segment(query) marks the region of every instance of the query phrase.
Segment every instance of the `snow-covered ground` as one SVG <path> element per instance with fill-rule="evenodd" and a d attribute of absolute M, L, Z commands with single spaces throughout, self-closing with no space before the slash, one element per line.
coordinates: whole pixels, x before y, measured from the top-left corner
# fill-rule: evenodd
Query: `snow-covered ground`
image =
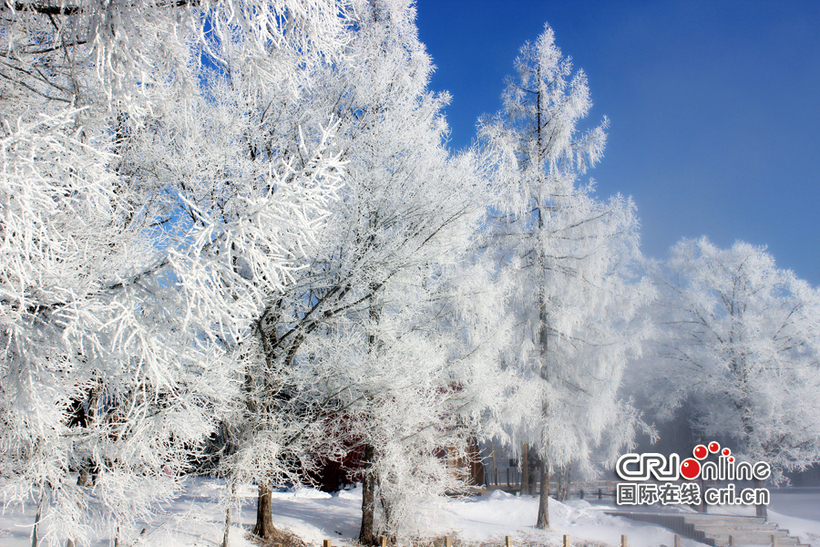
<path fill-rule="evenodd" d="M 514 544 L 560 545 L 563 533 L 569 535 L 574 546 L 587 542 L 618 546 L 621 534 L 627 534 L 630 547 L 654 547 L 673 544 L 673 534 L 665 529 L 605 514 L 606 510 L 616 508 L 610 504 L 577 500 L 561 503 L 551 500 L 551 531 L 545 532 L 534 529 L 538 501 L 536 497 L 520 497 L 497 491 L 480 497 L 451 499 L 430 529 L 437 534 L 454 536 L 464 541 L 503 544 L 504 535 L 512 535 Z M 188 478 L 185 483 L 185 490 L 155 522 L 145 525 L 145 532 L 133 545 L 162 547 L 211 546 L 220 545 L 225 514 L 219 503 L 224 487 L 220 481 L 202 478 Z M 273 508 L 275 523 L 293 532 L 309 544 L 320 545 L 323 539 L 332 539 L 334 545 L 349 545 L 358 532 L 361 501 L 361 490 L 345 491 L 332 495 L 310 489 L 301 489 L 297 491 L 274 493 Z M 773 491 L 769 519 L 816 546 L 820 546 L 820 488 Z M 34 508 L 30 506 L 23 511 L 9 507 L 0 516 L 0 547 L 29 547 Z M 238 547 L 251 547 L 251 543 L 243 538 L 244 530 L 249 529 L 255 519 L 255 500 L 253 490 L 243 491 L 241 513 L 234 516 L 237 526 L 232 529 L 232 543 Z M 106 534 L 97 534 L 93 543 L 95 547 L 110 546 L 114 542 Z M 721 512 L 742 514 L 749 509 L 722 507 Z M 684 538 L 683 547 L 696 547 L 702 544 Z"/>

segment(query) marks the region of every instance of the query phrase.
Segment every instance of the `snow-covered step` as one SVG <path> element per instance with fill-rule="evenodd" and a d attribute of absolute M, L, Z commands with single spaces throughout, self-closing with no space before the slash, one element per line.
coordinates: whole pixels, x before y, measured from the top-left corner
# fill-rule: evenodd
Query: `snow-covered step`
<path fill-rule="evenodd" d="M 682 536 L 717 547 L 756 545 L 772 545 L 773 535 L 778 547 L 812 547 L 807 544 L 802 544 L 798 538 L 789 535 L 788 530 L 779 529 L 776 524 L 768 522 L 763 517 L 752 517 L 710 514 L 689 514 L 608 512 L 613 515 L 656 524 L 669 529 Z"/>
<path fill-rule="evenodd" d="M 801 545 L 799 538 L 789 536 L 788 530 L 779 529 L 776 524 L 767 522 L 761 517 L 754 517 L 700 514 L 702 515 L 687 515 L 684 519 L 687 524 L 692 524 L 696 530 L 701 532 L 717 546 L 742 545 L 772 545 L 774 539 L 778 546 L 797 546 Z"/>
<path fill-rule="evenodd" d="M 706 535 L 714 540 L 716 545 L 730 545 L 730 536 L 731 538 L 731 545 L 772 545 L 772 535 L 775 536 L 777 545 L 799 545 L 798 538 L 791 537 L 786 534 L 773 534 L 748 532 L 740 533 L 718 532 Z"/>
<path fill-rule="evenodd" d="M 698 524 L 694 524 L 699 530 L 703 530 L 704 532 L 714 530 L 719 532 L 724 530 L 742 532 L 746 531 L 751 532 L 766 532 L 772 534 L 777 530 L 777 526 L 773 524 L 768 524 L 761 526 L 756 526 L 749 524 L 738 524 L 732 523 L 728 524 L 712 523 L 708 523 Z"/>
<path fill-rule="evenodd" d="M 734 522 L 730 521 L 728 522 L 714 522 L 692 523 L 696 526 L 701 529 L 707 530 L 711 529 L 722 530 L 772 530 L 772 531 L 777 529 L 776 525 L 772 523 L 761 523 L 763 524 L 752 523 Z"/>
<path fill-rule="evenodd" d="M 775 533 L 777 529 L 776 525 L 769 525 L 762 527 L 755 527 L 747 525 L 735 524 L 726 525 L 714 524 L 695 524 L 696 528 L 708 532 L 714 531 L 719 532 L 726 531 L 730 533 L 733 531 L 740 533 L 749 532 L 758 532 Z"/>

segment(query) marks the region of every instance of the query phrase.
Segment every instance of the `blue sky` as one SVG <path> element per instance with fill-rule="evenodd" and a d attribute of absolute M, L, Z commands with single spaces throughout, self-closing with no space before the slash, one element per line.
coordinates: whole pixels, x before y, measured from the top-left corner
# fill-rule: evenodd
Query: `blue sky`
<path fill-rule="evenodd" d="M 683 237 L 708 236 L 714 244 L 729 248 L 737 239 L 768 247 L 780 267 L 788 268 L 817 287 L 820 281 L 820 0 L 740 1 L 502 0 L 417 0 L 419 34 L 438 67 L 430 88 L 450 92 L 453 100 L 446 113 L 452 130 L 450 145 L 456 150 L 471 144 L 478 116 L 498 111 L 504 76 L 513 74 L 513 61 L 522 42 L 535 39 L 547 21 L 554 30 L 558 47 L 587 73 L 595 107 L 586 121 L 595 126 L 605 114 L 611 120 L 604 161 L 588 175 L 595 179 L 601 199 L 619 192 L 634 197 L 641 220 L 642 251 L 651 257 L 664 258 L 670 246 Z"/>

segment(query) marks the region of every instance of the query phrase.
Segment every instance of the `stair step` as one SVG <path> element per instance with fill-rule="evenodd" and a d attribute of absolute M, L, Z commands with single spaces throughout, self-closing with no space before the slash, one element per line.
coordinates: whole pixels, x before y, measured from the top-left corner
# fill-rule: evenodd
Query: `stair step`
<path fill-rule="evenodd" d="M 771 545 L 773 535 L 776 539 L 778 546 L 791 547 L 802 547 L 799 538 L 791 537 L 788 530 L 779 529 L 776 524 L 767 522 L 761 517 L 745 517 L 696 515 L 692 517 L 685 517 L 685 522 L 694 526 L 696 530 L 703 532 L 707 538 L 713 540 L 716 546 L 729 546 L 729 536 L 731 536 L 733 545 L 737 546 L 750 545 Z"/>
<path fill-rule="evenodd" d="M 735 530 L 742 531 L 747 530 L 765 532 L 771 530 L 777 530 L 777 526 L 773 524 L 707 524 L 691 523 L 699 530 Z"/>
<path fill-rule="evenodd" d="M 684 520 L 693 524 L 711 524 L 715 523 L 728 524 L 770 524 L 762 517 L 736 517 L 720 515 L 707 516 L 703 515 L 692 515 L 694 516 L 685 515 Z"/>
<path fill-rule="evenodd" d="M 753 543 L 761 545 L 767 544 L 771 544 L 772 540 L 772 534 L 724 534 L 706 534 L 706 536 L 715 540 L 715 542 L 724 545 L 729 542 L 729 536 L 731 536 L 735 543 Z M 778 544 L 792 544 L 796 545 L 798 543 L 797 539 L 790 536 L 782 535 L 784 536 L 775 535 Z"/>
<path fill-rule="evenodd" d="M 718 536 L 727 537 L 731 535 L 734 537 L 758 536 L 763 537 L 770 537 L 773 535 L 778 538 L 791 536 L 785 531 L 780 530 L 764 531 L 759 531 L 749 530 L 745 531 L 727 530 L 714 530 L 708 531 L 704 530 L 704 533 L 709 536 Z"/>
<path fill-rule="evenodd" d="M 740 547 L 750 545 L 771 546 L 773 535 L 779 547 L 812 547 L 800 542 L 799 538 L 790 536 L 788 530 L 778 528 L 775 523 L 768 522 L 762 517 L 753 517 L 709 514 L 688 514 L 679 516 L 658 514 L 617 512 L 611 512 L 612 515 L 621 516 L 641 521 L 654 523 L 696 540 L 713 544 L 717 547 L 727 547 L 731 536 L 733 545 Z"/>

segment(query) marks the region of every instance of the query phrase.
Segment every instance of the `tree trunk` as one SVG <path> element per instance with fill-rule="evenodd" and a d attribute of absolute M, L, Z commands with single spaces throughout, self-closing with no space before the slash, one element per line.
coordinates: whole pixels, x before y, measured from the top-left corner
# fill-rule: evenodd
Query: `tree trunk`
<path fill-rule="evenodd" d="M 363 480 L 362 519 L 359 537 L 359 543 L 365 546 L 378 544 L 375 527 L 376 493 L 376 476 L 373 470 L 376 456 L 375 447 L 368 442 L 364 448 L 364 466 Z M 374 325 L 378 324 L 380 319 L 380 307 L 376 305 L 376 293 L 379 287 L 371 281 L 370 286 L 370 307 L 369 312 L 370 318 Z M 368 353 L 375 353 L 381 345 L 373 331 L 368 336 Z M 374 17 L 378 13 L 374 9 Z M 371 221 L 375 223 L 375 216 Z M 369 419 L 376 419 L 372 415 Z M 375 229 L 375 224 L 371 226 Z"/>
<path fill-rule="evenodd" d="M 231 479 L 228 489 L 228 502 L 226 510 L 225 526 L 223 538 L 222 547 L 229 547 L 229 540 L 230 528 L 232 524 L 232 509 L 235 498 L 235 484 Z"/>
<path fill-rule="evenodd" d="M 229 505 L 226 510 L 225 525 L 223 537 L 222 547 L 230 547 L 229 538 L 231 523 L 231 508 Z"/>
<path fill-rule="evenodd" d="M 272 521 L 272 488 L 270 483 L 260 483 L 258 489 L 257 519 L 253 534 L 262 539 L 273 539 L 274 527 Z"/>
<path fill-rule="evenodd" d="M 536 527 L 540 529 L 549 529 L 549 513 L 548 504 L 550 484 L 550 474 L 548 468 L 548 463 L 542 460 L 540 476 L 541 474 L 541 489 L 539 497 L 539 504 Z"/>
<path fill-rule="evenodd" d="M 38 502 L 34 525 L 32 531 L 32 547 L 37 547 L 38 543 L 38 532 L 43 512 L 47 499 L 50 494 L 50 487 L 48 483 L 41 488 L 40 498 Z"/>
<path fill-rule="evenodd" d="M 364 457 L 365 467 L 362 488 L 363 492 L 362 505 L 362 519 L 359 539 L 359 543 L 363 545 L 377 545 L 377 539 L 374 528 L 376 479 L 375 475 L 372 471 L 373 462 L 375 458 L 375 450 L 372 445 L 366 444 Z"/>
<path fill-rule="evenodd" d="M 494 485 L 499 485 L 498 476 L 498 471 L 496 457 L 496 452 L 494 448 L 494 444 L 491 440 L 491 452 L 493 464 L 493 469 L 492 482 L 488 482 L 486 486 Z M 480 459 L 479 462 L 480 464 Z"/>
<path fill-rule="evenodd" d="M 557 492 L 556 499 L 559 501 L 565 501 L 569 498 L 571 470 L 571 463 L 561 467 L 556 475 L 557 481 Z"/>
<path fill-rule="evenodd" d="M 387 499 L 383 495 L 379 495 L 380 502 L 382 507 L 384 521 L 382 527 L 381 526 L 383 532 L 386 530 L 390 530 L 392 522 L 391 517 L 391 509 L 390 504 Z M 376 537 L 374 532 L 375 544 L 380 544 L 380 538 Z M 395 538 L 390 537 L 392 538 L 388 538 L 391 543 L 395 543 Z M 384 533 L 380 535 L 385 535 Z"/>
<path fill-rule="evenodd" d="M 767 520 L 768 515 L 767 514 L 767 506 L 763 504 L 757 504 L 756 507 L 756 517 L 762 517 Z M 762 488 L 764 484 L 764 481 L 755 478 L 754 483 L 754 488 Z"/>
<path fill-rule="evenodd" d="M 707 506 L 706 501 L 704 495 L 705 491 L 704 482 L 702 478 L 699 481 L 701 496 L 701 504 L 694 506 L 694 507 L 697 512 L 703 513 L 707 513 Z"/>
<path fill-rule="evenodd" d="M 529 473 L 528 450 L 528 445 L 525 441 L 522 445 L 521 466 L 521 488 L 520 493 L 522 496 L 529 495 Z"/>

